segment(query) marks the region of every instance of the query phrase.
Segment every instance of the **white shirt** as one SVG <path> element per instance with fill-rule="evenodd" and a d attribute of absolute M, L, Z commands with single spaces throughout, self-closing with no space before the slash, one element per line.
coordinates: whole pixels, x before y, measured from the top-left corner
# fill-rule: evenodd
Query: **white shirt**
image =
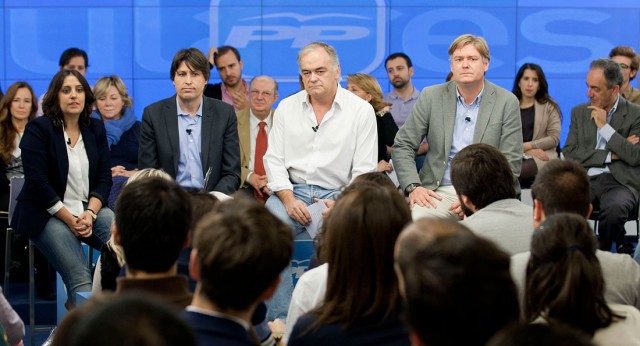
<path fill-rule="evenodd" d="M 320 124 L 316 124 L 316 117 L 306 91 L 301 91 L 282 100 L 275 112 L 272 128 L 269 135 L 269 145 L 263 161 L 269 182 L 267 187 L 272 191 L 293 190 L 292 183 L 315 185 L 328 189 L 337 189 L 347 184 L 354 178 L 364 173 L 375 171 L 377 162 L 377 131 L 375 114 L 371 105 L 350 92 L 339 86 L 332 107 L 325 115 Z"/>
<path fill-rule="evenodd" d="M 248 166 L 249 172 L 247 176 L 246 181 L 248 183 L 250 177 L 254 170 L 255 156 L 255 152 L 257 137 L 259 130 L 259 122 L 263 121 L 267 124 L 264 127 L 268 137 L 270 132 L 272 121 L 272 112 L 270 111 L 269 115 L 265 119 L 261 120 L 256 117 L 251 109 L 249 109 L 250 115 L 249 119 L 250 121 L 250 145 L 251 151 L 250 158 Z"/>
<path fill-rule="evenodd" d="M 80 134 L 79 139 L 73 148 L 68 144 L 70 139 L 64 131 L 64 138 L 66 146 L 69 166 L 68 168 L 67 183 L 63 200 L 65 202 L 59 201 L 47 211 L 53 215 L 65 206 L 73 216 L 79 216 L 84 210 L 83 201 L 87 203 L 89 194 L 89 163 L 82 135 Z"/>
<path fill-rule="evenodd" d="M 289 338 L 298 319 L 302 316 L 321 304 L 324 300 L 325 296 L 328 273 L 328 264 L 326 263 L 309 270 L 302 275 L 298 281 L 293 291 L 288 311 L 286 323 L 286 328 L 283 337 L 284 344 L 288 343 Z"/>

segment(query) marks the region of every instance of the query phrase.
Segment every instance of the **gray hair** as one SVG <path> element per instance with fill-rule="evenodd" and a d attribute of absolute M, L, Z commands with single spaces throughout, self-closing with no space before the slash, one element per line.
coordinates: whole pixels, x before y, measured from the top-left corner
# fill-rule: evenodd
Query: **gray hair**
<path fill-rule="evenodd" d="M 334 48 L 330 45 L 323 42 L 313 42 L 303 47 L 299 52 L 297 59 L 298 65 L 300 65 L 301 59 L 306 54 L 315 49 L 321 48 L 328 54 L 331 60 L 333 65 L 334 71 L 338 71 L 337 70 L 340 64 L 339 63 L 339 59 L 337 53 Z"/>
<path fill-rule="evenodd" d="M 589 69 L 601 69 L 605 78 L 607 87 L 610 89 L 617 85 L 620 87 L 622 87 L 624 80 L 620 67 L 617 63 L 610 59 L 597 59 L 592 62 Z"/>

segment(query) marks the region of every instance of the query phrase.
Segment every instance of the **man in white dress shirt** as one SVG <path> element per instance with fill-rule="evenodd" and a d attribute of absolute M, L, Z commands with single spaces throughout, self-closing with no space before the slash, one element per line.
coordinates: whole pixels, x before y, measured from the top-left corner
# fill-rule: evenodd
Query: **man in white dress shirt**
<path fill-rule="evenodd" d="M 305 89 L 281 101 L 275 112 L 272 129 L 269 134 L 269 145 L 264 160 L 268 181 L 267 187 L 274 193 L 266 203 L 266 208 L 293 227 L 297 239 L 309 238 L 304 227 L 312 221 L 307 207 L 317 199 L 333 199 L 340 189 L 360 174 L 375 171 L 377 160 L 377 135 L 375 115 L 370 104 L 342 88 L 338 83 L 340 76 L 340 67 L 337 54 L 332 46 L 319 42 L 314 42 L 302 48 L 298 55 L 298 62 Z"/>

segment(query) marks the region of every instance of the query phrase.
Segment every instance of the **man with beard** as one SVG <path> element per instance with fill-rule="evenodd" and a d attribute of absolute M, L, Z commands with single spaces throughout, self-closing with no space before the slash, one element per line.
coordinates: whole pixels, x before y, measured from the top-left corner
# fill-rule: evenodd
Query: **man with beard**
<path fill-rule="evenodd" d="M 453 159 L 451 163 L 451 179 L 460 201 L 462 210 L 466 217 L 460 222 L 479 236 L 493 241 L 500 247 L 511 255 L 529 250 L 533 228 L 531 221 L 532 207 L 524 204 L 516 198 L 515 182 L 511 168 L 505 156 L 497 149 L 491 145 L 478 143 L 470 145 L 461 150 Z"/>
<path fill-rule="evenodd" d="M 413 85 L 411 79 L 414 73 L 411 59 L 404 53 L 399 52 L 389 55 L 385 61 L 385 67 L 388 75 L 389 81 L 393 86 L 392 90 L 384 96 L 384 101 L 392 104 L 391 109 L 391 113 L 398 127 L 402 127 L 412 110 L 418 98 L 420 93 Z"/>
<path fill-rule="evenodd" d="M 212 48 L 209 52 L 208 57 L 211 68 L 216 67 L 223 83 L 211 84 L 207 84 L 204 93 L 205 96 L 221 100 L 233 106 L 236 112 L 249 107 L 249 88 L 247 82 L 242 78 L 243 62 L 241 59 L 239 51 L 234 47 L 228 46 L 223 46 L 216 48 Z"/>

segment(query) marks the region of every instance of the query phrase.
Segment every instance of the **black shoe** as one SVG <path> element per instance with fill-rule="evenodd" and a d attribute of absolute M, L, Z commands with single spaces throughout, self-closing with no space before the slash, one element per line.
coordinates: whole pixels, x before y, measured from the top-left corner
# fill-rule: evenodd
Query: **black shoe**
<path fill-rule="evenodd" d="M 632 244 L 628 243 L 623 243 L 617 247 L 617 253 L 621 253 L 626 254 L 633 255 L 635 251 L 635 249 Z"/>

